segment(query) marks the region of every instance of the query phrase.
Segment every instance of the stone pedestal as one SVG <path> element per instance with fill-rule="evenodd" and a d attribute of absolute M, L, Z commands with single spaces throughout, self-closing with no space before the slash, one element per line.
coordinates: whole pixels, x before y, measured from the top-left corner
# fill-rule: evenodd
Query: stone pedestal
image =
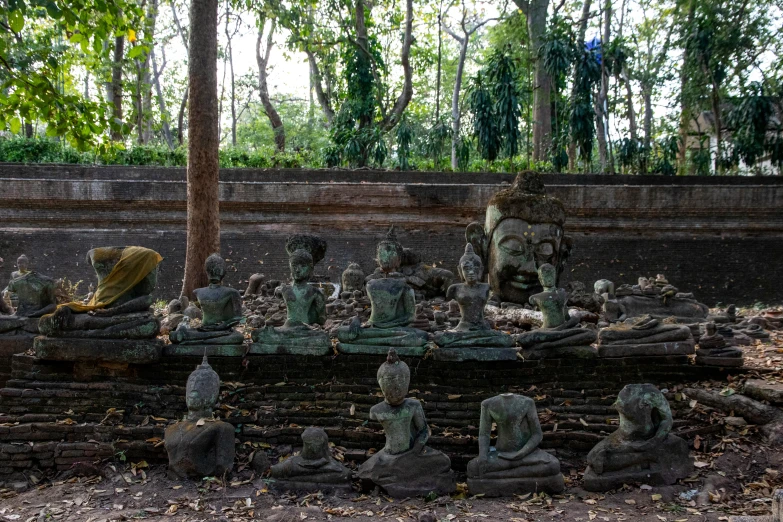
<path fill-rule="evenodd" d="M 202 356 L 206 354 L 209 357 L 244 357 L 247 351 L 246 345 L 195 344 L 170 344 L 163 347 L 163 356 Z"/>
<path fill-rule="evenodd" d="M 696 364 L 707 366 L 726 367 L 735 368 L 742 367 L 744 363 L 744 357 L 718 357 L 699 354 L 697 350 L 695 360 Z"/>
<path fill-rule="evenodd" d="M 36 358 L 43 360 L 123 364 L 150 364 L 159 360 L 163 352 L 163 342 L 158 340 L 81 339 L 75 338 L 55 338 L 40 336 L 35 338 L 34 349 Z"/>
<path fill-rule="evenodd" d="M 534 348 L 524 349 L 520 352 L 525 360 L 554 359 L 590 359 L 598 357 L 598 350 L 591 346 L 561 346 L 563 347 L 545 348 L 540 349 Z"/>
<path fill-rule="evenodd" d="M 234 435 L 234 425 L 221 421 L 196 421 L 188 420 L 179 422 L 168 427 L 165 432 L 165 445 L 169 458 L 169 472 L 177 477 L 200 479 L 207 476 L 221 477 L 232 470 L 235 456 Z"/>
<path fill-rule="evenodd" d="M 503 496 L 510 497 L 527 493 L 534 493 L 545 492 L 551 494 L 555 494 L 562 493 L 565 489 L 564 478 L 562 474 L 558 473 L 557 475 L 541 478 L 520 478 L 498 479 L 490 479 L 468 478 L 467 481 L 469 493 L 474 496 L 479 494 L 489 497 L 499 497 Z"/>
<path fill-rule="evenodd" d="M 310 342 L 296 342 L 296 339 L 289 342 L 274 344 L 253 342 L 250 346 L 249 353 L 255 355 L 300 355 L 323 356 L 329 355 L 333 352 L 331 344 L 316 343 Z"/>
<path fill-rule="evenodd" d="M 381 346 L 353 344 L 339 342 L 337 345 L 338 352 L 345 354 L 378 355 L 386 355 L 393 346 Z M 424 357 L 430 348 L 430 345 L 423 346 L 409 347 L 393 347 L 398 355 L 402 357 Z"/>
<path fill-rule="evenodd" d="M 625 357 L 648 356 L 685 355 L 690 355 L 695 353 L 695 344 L 693 340 L 657 343 L 636 343 L 620 344 L 598 345 L 598 352 L 599 357 Z"/>
<path fill-rule="evenodd" d="M 31 335 L 0 335 L 0 357 L 6 358 L 18 353 L 22 353 L 32 348 L 35 336 Z"/>
<path fill-rule="evenodd" d="M 434 349 L 432 353 L 434 360 L 439 361 L 459 362 L 463 361 L 517 361 L 519 349 L 515 347 L 497 348 L 499 347 L 448 347 Z"/>

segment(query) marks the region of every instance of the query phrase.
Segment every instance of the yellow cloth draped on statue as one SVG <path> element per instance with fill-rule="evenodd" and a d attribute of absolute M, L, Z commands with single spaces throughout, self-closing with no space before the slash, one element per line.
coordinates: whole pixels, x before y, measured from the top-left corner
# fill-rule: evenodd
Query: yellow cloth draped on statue
<path fill-rule="evenodd" d="M 124 248 L 120 259 L 107 276 L 99 282 L 98 287 L 89 303 L 72 302 L 61 305 L 65 306 L 78 313 L 101 309 L 106 307 L 131 290 L 153 271 L 163 259 L 156 251 L 142 247 L 132 246 Z M 95 254 L 100 255 L 102 248 L 97 248 Z"/>

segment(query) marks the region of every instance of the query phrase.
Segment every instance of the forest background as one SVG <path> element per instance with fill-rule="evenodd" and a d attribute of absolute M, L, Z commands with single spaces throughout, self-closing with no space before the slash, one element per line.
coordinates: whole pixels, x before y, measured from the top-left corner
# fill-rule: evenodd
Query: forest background
<path fill-rule="evenodd" d="M 218 11 L 218 78 L 221 167 L 363 167 L 413 170 L 513 172 L 525 167 L 543 171 L 639 174 L 780 174 L 783 163 L 783 53 L 783 0 L 522 0 L 486 2 L 481 0 L 220 0 Z M 188 57 L 191 26 L 188 3 L 181 0 L 0 0 L 0 161 L 184 166 L 187 162 L 188 118 Z"/>

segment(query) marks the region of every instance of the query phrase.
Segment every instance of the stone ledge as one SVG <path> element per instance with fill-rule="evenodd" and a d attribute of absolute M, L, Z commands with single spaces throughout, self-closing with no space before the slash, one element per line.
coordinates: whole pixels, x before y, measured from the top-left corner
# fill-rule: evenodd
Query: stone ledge
<path fill-rule="evenodd" d="M 343 354 L 358 355 L 387 355 L 391 346 L 358 345 L 345 343 L 337 343 L 337 351 Z M 394 347 L 397 353 L 401 357 L 425 357 L 430 347 L 426 345 L 419 347 Z"/>
<path fill-rule="evenodd" d="M 695 360 L 696 364 L 705 366 L 724 367 L 738 368 L 743 366 L 744 362 L 744 357 L 719 357 L 703 356 L 697 354 Z"/>
<path fill-rule="evenodd" d="M 93 339 L 52 338 L 41 336 L 35 338 L 34 345 L 36 359 L 52 361 L 133 364 L 149 364 L 158 361 L 161 357 L 163 350 L 163 342 L 158 340 L 129 340 Z"/>
<path fill-rule="evenodd" d="M 247 350 L 245 345 L 231 345 L 209 344 L 171 344 L 163 346 L 163 356 L 169 357 L 174 356 L 202 356 L 206 354 L 209 357 L 242 357 L 246 354 Z"/>
<path fill-rule="evenodd" d="M 564 346 L 554 348 L 540 349 L 532 348 L 528 349 L 524 349 L 520 352 L 523 356 L 525 360 L 554 359 L 572 358 L 580 360 L 598 358 L 598 351 L 593 346 Z"/>
<path fill-rule="evenodd" d="M 481 494 L 487 497 L 512 496 L 520 494 L 545 492 L 551 494 L 561 493 L 565 488 L 564 479 L 563 474 L 559 473 L 549 477 L 542 477 L 499 479 L 491 479 L 467 478 L 468 490 L 471 495 L 476 495 Z"/>
<path fill-rule="evenodd" d="M 0 337 L 0 357 L 9 357 L 14 354 L 21 353 L 33 348 L 33 343 L 35 336 L 31 335 L 5 335 Z"/>
<path fill-rule="evenodd" d="M 313 356 L 326 356 L 332 354 L 333 350 L 331 346 L 314 346 L 311 344 L 298 344 L 294 341 L 286 344 L 275 344 L 259 343 L 255 342 L 250 345 L 249 354 L 256 355 L 290 355 Z"/>
<path fill-rule="evenodd" d="M 512 347 L 497 348 L 493 347 L 454 347 L 450 348 L 440 348 L 432 350 L 433 359 L 436 361 L 459 362 L 464 361 L 517 361 L 519 349 Z"/>
<path fill-rule="evenodd" d="M 608 358 L 624 357 L 653 356 L 690 355 L 695 353 L 695 344 L 691 339 L 686 341 L 682 341 L 658 343 L 632 343 L 624 344 L 598 345 L 598 351 L 599 357 Z"/>

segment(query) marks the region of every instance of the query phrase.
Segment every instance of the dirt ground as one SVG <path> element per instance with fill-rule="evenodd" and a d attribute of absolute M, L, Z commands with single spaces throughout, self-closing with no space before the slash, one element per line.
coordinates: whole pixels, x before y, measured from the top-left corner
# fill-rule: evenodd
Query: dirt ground
<path fill-rule="evenodd" d="M 27 475 L 28 481 L 38 485 L 24 492 L 15 492 L 12 484 L 0 491 L 0 521 L 41 522 L 52 520 L 90 522 L 104 522 L 130 520 L 165 521 L 239 521 L 256 520 L 280 522 L 320 521 L 324 520 L 454 522 L 501 521 L 520 522 L 548 521 L 579 522 L 680 522 L 725 521 L 733 514 L 760 515 L 770 513 L 770 496 L 774 489 L 783 487 L 783 448 L 767 446 L 754 426 L 733 426 L 724 422 L 725 414 L 692 402 L 690 408 L 706 422 L 720 425 L 720 433 L 704 441 L 697 437 L 692 441 L 692 455 L 696 466 L 693 474 L 674 486 L 656 487 L 638 484 L 605 494 L 588 493 L 581 488 L 584 468 L 572 463 L 563 466 L 567 488 L 565 494 L 556 496 L 536 495 L 500 499 L 478 498 L 467 495 L 463 475 L 458 474 L 459 490 L 449 498 L 393 500 L 379 493 L 361 494 L 356 484 L 354 493 L 334 496 L 320 493 L 299 495 L 277 492 L 264 477 L 258 477 L 245 468 L 229 480 L 207 479 L 199 483 L 168 479 L 165 465 L 149 465 L 145 462 L 104 462 L 72 472 L 48 476 Z M 783 383 L 783 331 L 773 332 L 772 342 L 745 348 L 747 366 L 766 371 L 750 372 L 750 377 Z M 729 393 L 741 386 L 742 380 L 729 378 L 726 382 L 688 383 L 688 386 L 714 389 Z"/>

